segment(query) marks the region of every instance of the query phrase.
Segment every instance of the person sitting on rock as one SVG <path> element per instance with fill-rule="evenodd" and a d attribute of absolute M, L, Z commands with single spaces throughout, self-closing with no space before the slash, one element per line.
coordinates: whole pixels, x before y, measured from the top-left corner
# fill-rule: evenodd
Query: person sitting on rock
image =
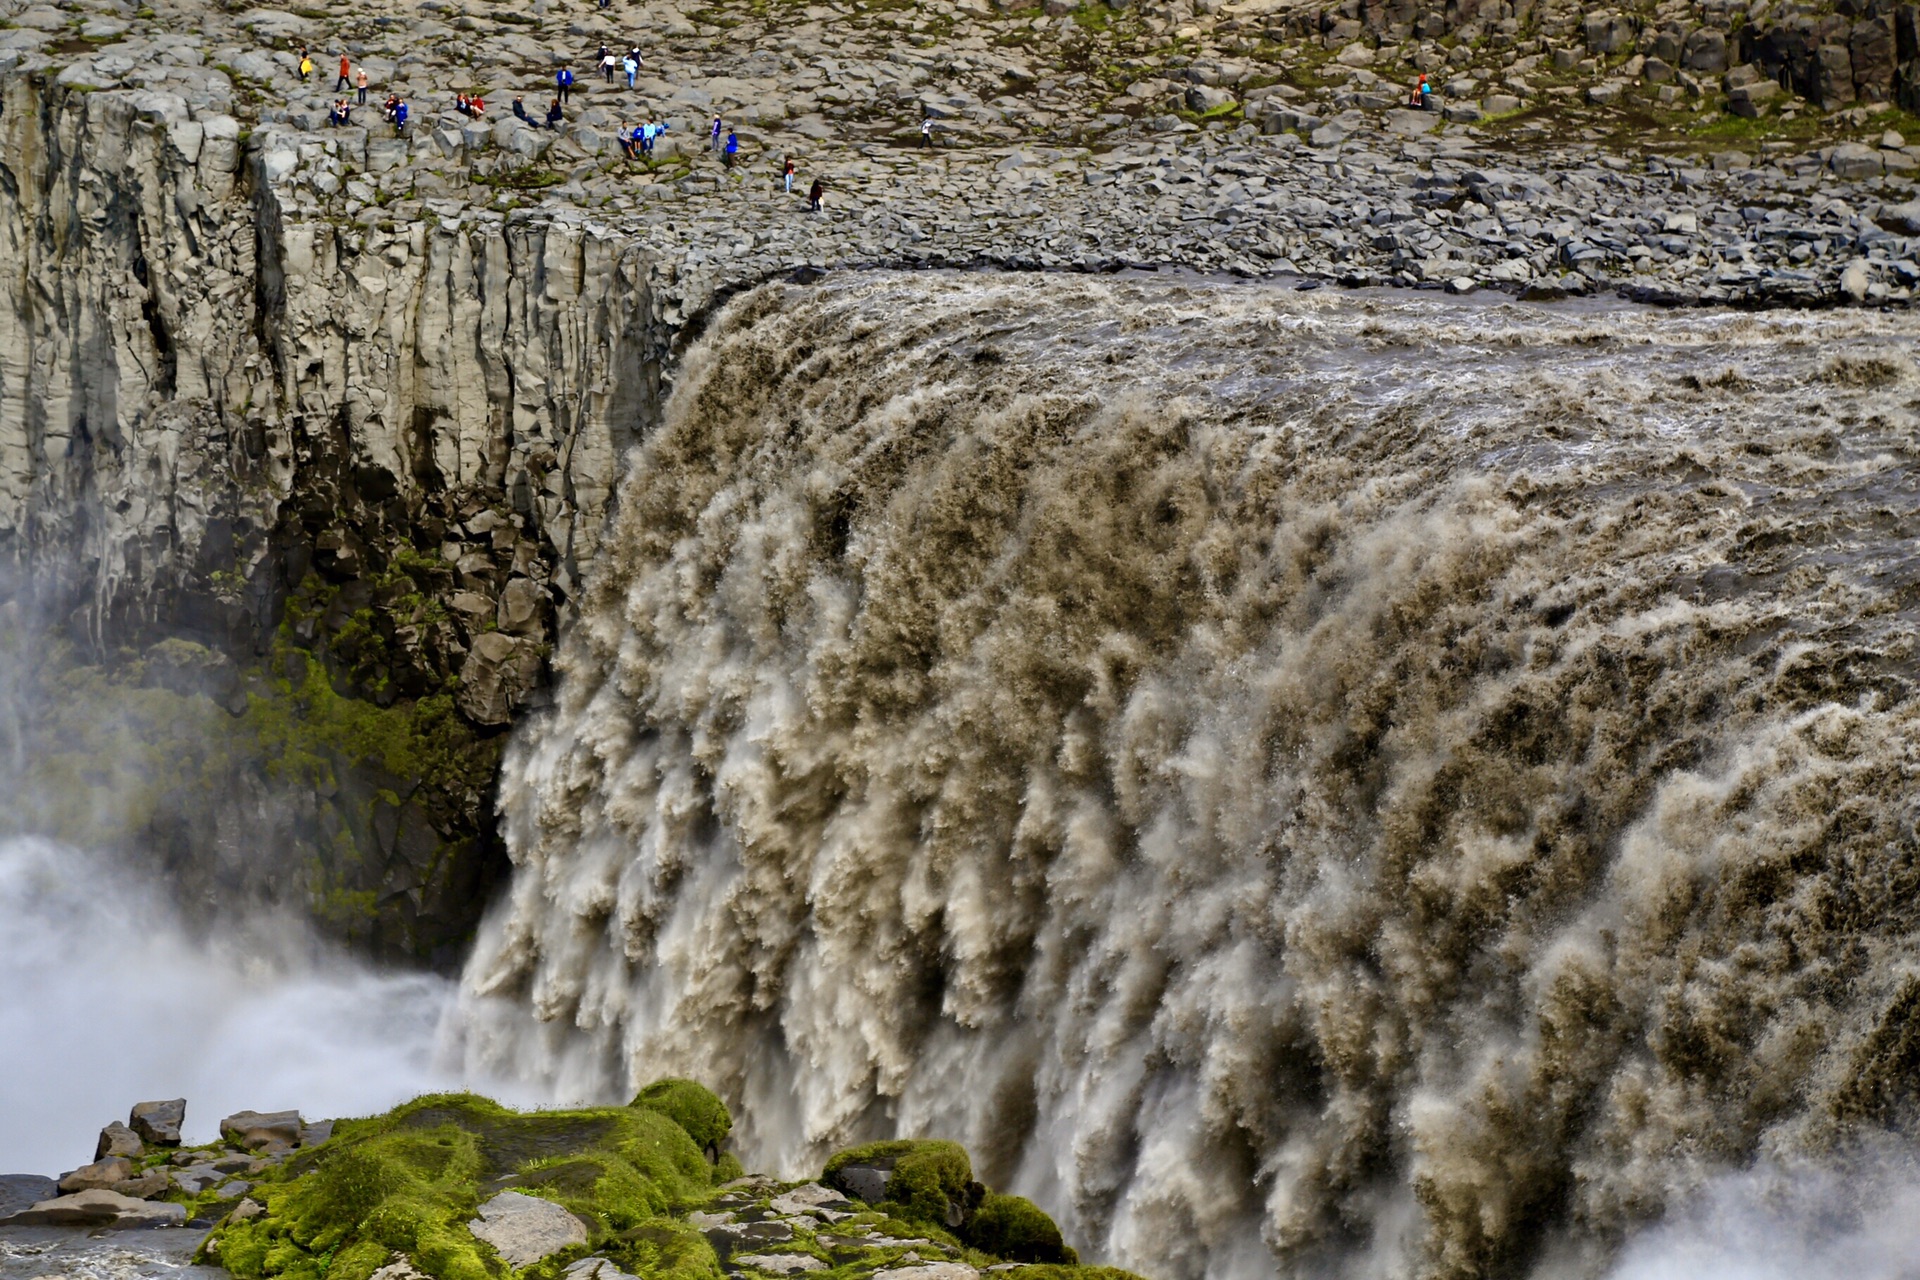
<path fill-rule="evenodd" d="M 331 127 L 342 127 L 350 123 L 349 111 L 346 100 L 342 98 L 335 101 L 328 115 L 327 124 Z"/>
<path fill-rule="evenodd" d="M 1419 105 L 1422 110 L 1432 110 L 1432 86 L 1428 76 L 1424 72 L 1419 79 Z"/>
<path fill-rule="evenodd" d="M 471 116 L 470 99 L 463 93 L 456 93 L 456 111 L 465 116 Z"/>
<path fill-rule="evenodd" d="M 546 127 L 556 132 L 564 117 L 559 99 L 555 98 L 551 102 L 546 114 Z"/>
<path fill-rule="evenodd" d="M 483 99 L 477 96 L 469 97 L 469 109 L 473 118 L 480 119 L 484 117 L 486 109 Z"/>
<path fill-rule="evenodd" d="M 626 158 L 631 161 L 639 158 L 642 129 L 641 125 L 632 126 L 631 132 L 624 129 L 619 134 L 621 148 Z"/>
<path fill-rule="evenodd" d="M 403 99 L 397 103 L 394 113 L 394 124 L 396 137 L 403 135 L 410 112 L 409 104 Z"/>
<path fill-rule="evenodd" d="M 383 105 L 382 110 L 383 119 L 390 123 L 394 121 L 396 112 L 400 101 L 398 95 L 390 93 Z"/>
<path fill-rule="evenodd" d="M 512 110 L 515 117 L 528 124 L 534 123 L 526 109 L 522 96 L 516 95 L 513 100 Z"/>

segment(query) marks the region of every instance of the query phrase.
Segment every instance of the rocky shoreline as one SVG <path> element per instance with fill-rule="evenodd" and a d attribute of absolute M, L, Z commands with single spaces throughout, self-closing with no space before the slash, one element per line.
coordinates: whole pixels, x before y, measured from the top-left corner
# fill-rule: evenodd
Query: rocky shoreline
<path fill-rule="evenodd" d="M 182 1147 L 183 1099 L 136 1104 L 128 1122 L 103 1128 L 93 1162 L 55 1179 L 29 1175 L 0 1176 L 0 1278 L 43 1276 L 103 1240 L 120 1275 L 204 1273 L 346 1280 L 635 1280 L 635 1274 L 677 1280 L 754 1280 L 823 1271 L 875 1280 L 979 1280 L 983 1274 L 1035 1280 L 1140 1280 L 1118 1269 L 1081 1265 L 1050 1219 L 1022 1197 L 999 1195 L 973 1180 L 968 1153 L 949 1141 L 890 1141 L 849 1149 L 829 1160 L 819 1178 L 795 1182 L 745 1174 L 724 1147 L 733 1120 L 717 1097 L 690 1081 L 668 1080 L 649 1085 L 625 1108 L 516 1113 L 469 1094 L 417 1098 L 384 1117 L 307 1124 L 296 1112 L 242 1112 L 222 1120 L 216 1144 Z"/>

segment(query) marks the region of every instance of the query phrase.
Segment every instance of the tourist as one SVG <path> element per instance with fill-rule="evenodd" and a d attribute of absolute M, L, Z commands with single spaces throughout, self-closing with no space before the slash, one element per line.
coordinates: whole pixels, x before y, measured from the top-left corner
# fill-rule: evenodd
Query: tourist
<path fill-rule="evenodd" d="M 340 98 L 335 101 L 328 114 L 327 123 L 329 127 L 343 127 L 350 124 L 350 116 L 346 98 Z"/>
<path fill-rule="evenodd" d="M 623 153 L 627 159 L 631 161 L 639 157 L 642 134 L 642 126 L 637 125 L 632 127 L 630 134 L 624 127 L 618 135 Z"/>
<path fill-rule="evenodd" d="M 933 144 L 933 122 L 931 116 L 923 115 L 920 127 L 920 131 L 923 149 L 931 148 Z"/>
<path fill-rule="evenodd" d="M 619 65 L 619 60 L 609 48 L 602 46 L 599 58 L 599 63 L 604 75 L 605 82 L 610 85 L 615 84 L 615 72 Z"/>
<path fill-rule="evenodd" d="M 468 99 L 469 110 L 472 117 L 479 120 L 484 117 L 486 107 L 484 101 L 477 96 L 473 96 Z"/>
<path fill-rule="evenodd" d="M 739 150 L 739 142 L 736 133 L 729 128 L 726 137 L 723 156 L 723 165 L 730 170 L 734 167 L 736 157 Z"/>
<path fill-rule="evenodd" d="M 824 206 L 825 184 L 823 179 L 816 178 L 812 184 L 808 194 L 808 203 L 810 212 L 821 212 Z"/>
<path fill-rule="evenodd" d="M 630 90 L 634 88 L 635 81 L 640 65 L 636 59 L 634 53 L 630 52 L 622 61 L 626 82 L 626 87 Z"/>
<path fill-rule="evenodd" d="M 721 115 L 716 114 L 712 121 L 710 135 L 710 150 L 718 152 L 722 147 L 723 120 Z"/>
<path fill-rule="evenodd" d="M 402 98 L 395 107 L 393 119 L 396 137 L 403 135 L 410 111 L 409 104 Z"/>
<path fill-rule="evenodd" d="M 570 92 L 574 82 L 574 74 L 569 66 L 563 65 L 556 73 L 556 84 L 558 92 L 558 103 L 570 103 Z"/>
<path fill-rule="evenodd" d="M 301 51 L 298 66 L 299 77 L 304 81 L 310 77 L 314 69 L 314 64 L 304 47 Z"/>
<path fill-rule="evenodd" d="M 551 101 L 550 106 L 546 114 L 546 127 L 550 130 L 557 131 L 563 119 L 563 114 L 560 102 L 557 98 Z"/>
<path fill-rule="evenodd" d="M 665 130 L 665 124 L 649 121 L 643 124 L 639 130 L 641 141 L 641 151 L 644 156 L 650 158 L 653 154 L 656 141 L 659 134 Z"/>
<path fill-rule="evenodd" d="M 525 107 L 522 96 L 516 94 L 512 106 L 513 114 L 520 120 L 530 125 L 534 122 Z"/>
<path fill-rule="evenodd" d="M 343 52 L 340 58 L 339 67 L 339 74 L 335 88 L 335 92 L 348 91 L 351 87 L 351 66 L 349 56 Z"/>
<path fill-rule="evenodd" d="M 393 122 L 400 100 L 397 94 L 391 93 L 383 104 L 382 111 L 383 119 L 390 123 Z"/>
<path fill-rule="evenodd" d="M 357 104 L 362 106 L 366 105 L 369 78 L 364 65 L 356 72 Z"/>
<path fill-rule="evenodd" d="M 791 195 L 796 174 L 796 165 L 789 155 L 784 161 L 783 172 L 785 194 Z"/>

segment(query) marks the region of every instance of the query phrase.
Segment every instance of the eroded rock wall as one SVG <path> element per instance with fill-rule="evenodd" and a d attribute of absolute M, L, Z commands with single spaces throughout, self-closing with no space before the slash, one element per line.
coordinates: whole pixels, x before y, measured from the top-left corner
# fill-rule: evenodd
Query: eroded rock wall
<path fill-rule="evenodd" d="M 90 89 L 36 74 L 0 76 L 0 446 L 0 549 L 18 626 L 38 618 L 84 662 L 141 685 L 213 701 L 261 741 L 200 780 L 222 795 L 116 800 L 130 815 L 125 839 L 172 842 L 194 896 L 218 905 L 239 892 L 334 903 L 338 926 L 387 950 L 427 953 L 455 943 L 477 917 L 494 858 L 488 802 L 500 730 L 537 687 L 555 626 L 594 551 L 623 449 L 653 416 L 663 344 L 640 252 L 585 220 L 462 212 L 393 223 L 376 206 L 354 221 L 310 215 L 284 201 L 282 177 L 321 145 L 268 129 L 248 133 L 218 94 Z M 281 846 L 196 872 L 193 851 L 236 823 L 220 806 L 246 792 Z M 263 782 L 292 753 L 309 762 L 290 786 L 249 787 L 226 775 L 237 768 Z M 344 728 L 302 743 L 320 700 Z M 366 150 L 365 133 L 346 130 L 329 148 Z"/>

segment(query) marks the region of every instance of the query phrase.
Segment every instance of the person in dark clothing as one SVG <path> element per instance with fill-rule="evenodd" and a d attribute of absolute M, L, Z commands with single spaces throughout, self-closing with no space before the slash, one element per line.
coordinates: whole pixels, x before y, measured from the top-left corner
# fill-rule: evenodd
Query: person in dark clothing
<path fill-rule="evenodd" d="M 403 99 L 395 106 L 394 121 L 396 136 L 403 135 L 410 111 L 408 103 Z"/>
<path fill-rule="evenodd" d="M 560 101 L 556 98 L 551 103 L 546 115 L 546 125 L 550 130 L 557 131 L 564 117 Z"/>
<path fill-rule="evenodd" d="M 570 90 L 574 83 L 574 74 L 569 66 L 563 66 L 556 74 L 556 84 L 558 92 L 558 101 L 562 103 L 570 103 Z"/>
<path fill-rule="evenodd" d="M 516 95 L 513 101 L 512 111 L 515 116 L 522 121 L 531 124 L 535 123 L 525 108 L 523 99 L 520 95 Z"/>
<path fill-rule="evenodd" d="M 809 211 L 820 212 L 823 207 L 825 185 L 822 179 L 816 178 L 812 184 L 808 194 Z"/>

